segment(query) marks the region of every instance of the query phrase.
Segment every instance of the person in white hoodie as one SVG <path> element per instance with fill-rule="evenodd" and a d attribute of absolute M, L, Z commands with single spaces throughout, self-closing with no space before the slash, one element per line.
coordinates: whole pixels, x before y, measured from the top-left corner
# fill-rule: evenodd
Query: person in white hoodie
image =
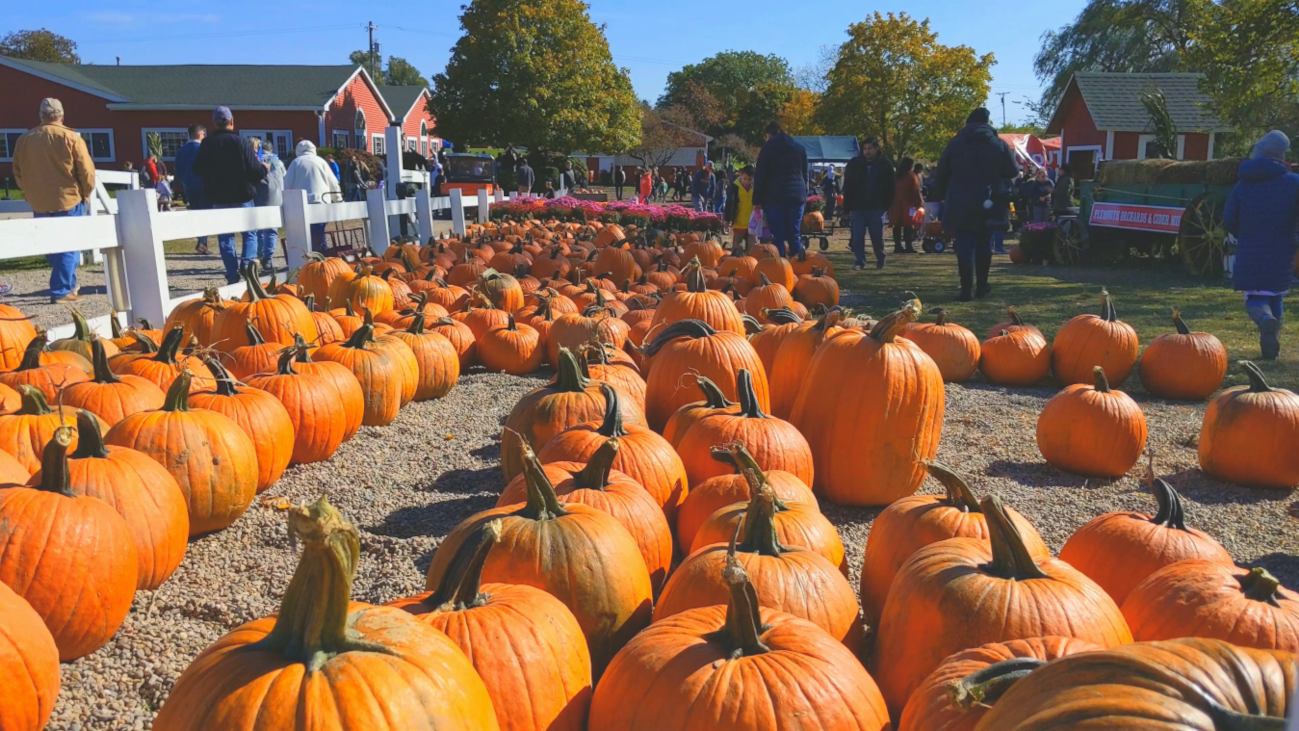
<path fill-rule="evenodd" d="M 307 140 L 302 140 L 296 146 L 294 159 L 289 166 L 284 178 L 284 190 L 297 189 L 306 191 L 308 203 L 337 202 L 340 191 L 339 183 L 327 161 L 317 155 L 315 145 Z M 323 252 L 325 223 L 311 224 L 312 249 Z"/>

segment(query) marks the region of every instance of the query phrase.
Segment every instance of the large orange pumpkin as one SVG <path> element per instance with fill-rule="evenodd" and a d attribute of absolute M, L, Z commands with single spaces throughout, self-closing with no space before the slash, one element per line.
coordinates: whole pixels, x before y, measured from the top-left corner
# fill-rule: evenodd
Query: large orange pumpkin
<path fill-rule="evenodd" d="M 268 295 L 258 277 L 257 264 L 253 260 L 243 272 L 249 298 L 248 302 L 232 302 L 216 316 L 213 324 L 211 345 L 222 352 L 229 353 L 247 342 L 245 326 L 252 324 L 267 342 L 289 345 L 293 344 L 295 335 L 301 334 L 308 342 L 316 342 L 319 336 L 312 314 L 301 300 L 289 294 Z"/>
<path fill-rule="evenodd" d="M 30 604 L 6 585 L 0 581 L 0 688 L 4 688 L 3 700 L 0 704 L 0 728 L 16 731 L 38 731 L 45 728 L 61 686 L 58 649 L 50 632 Z"/>
<path fill-rule="evenodd" d="M 295 352 L 287 350 L 281 355 L 276 372 L 250 377 L 247 384 L 273 395 L 287 411 L 294 433 L 289 464 L 303 464 L 328 460 L 348 436 L 347 430 L 352 419 L 359 428 L 363 407 L 363 396 L 357 380 L 344 366 L 331 362 L 295 364 Z M 297 371 L 305 366 L 316 367 L 316 372 Z"/>
<path fill-rule="evenodd" d="M 74 439 L 71 427 L 60 427 L 44 449 L 41 477 L 24 486 L 0 490 L 0 580 L 29 602 L 53 635 L 61 661 L 71 661 L 97 650 L 111 639 L 129 612 L 137 584 L 138 555 L 130 526 L 108 503 L 96 498 L 79 495 L 71 489 L 66 454 Z"/>
<path fill-rule="evenodd" d="M 337 257 L 326 258 L 317 252 L 309 252 L 307 256 L 307 263 L 299 270 L 297 280 L 305 296 L 313 296 L 316 300 L 327 302 L 330 284 L 340 275 L 352 271 L 345 261 Z"/>
<path fill-rule="evenodd" d="M 77 365 L 65 362 L 45 362 L 47 338 L 43 330 L 31 340 L 16 368 L 8 372 L 0 373 L 0 384 L 15 390 L 21 390 L 21 386 L 32 386 L 40 390 L 48 402 L 56 402 L 60 389 L 89 380 L 89 375 Z M 74 353 L 67 352 L 60 354 L 75 358 L 79 357 Z"/>
<path fill-rule="evenodd" d="M 277 365 L 280 352 L 286 346 L 279 343 L 267 343 L 256 328 L 250 323 L 246 328 L 247 343 L 236 348 L 230 353 L 229 370 L 237 379 L 243 379 L 256 374 L 268 372 Z"/>
<path fill-rule="evenodd" d="M 724 568 L 723 578 L 729 589 L 728 605 L 690 609 L 655 623 L 639 635 L 617 656 L 596 688 L 591 707 L 589 731 L 662 731 L 666 729 L 707 729 L 711 731 L 880 731 L 889 728 L 889 718 L 876 684 L 857 659 L 841 642 L 813 623 L 778 610 L 760 606 L 759 597 L 744 568 L 736 562 Z"/>
<path fill-rule="evenodd" d="M 185 301 L 176 306 L 168 316 L 163 326 L 165 332 L 181 326 L 183 332 L 183 341 L 188 342 L 192 336 L 203 346 L 215 346 L 212 336 L 216 318 L 230 304 L 223 300 L 215 287 L 207 287 L 200 298 Z"/>
<path fill-rule="evenodd" d="M 744 336 L 745 330 L 739 311 L 729 296 L 721 291 L 708 289 L 701 264 L 697 259 L 691 261 L 682 275 L 686 286 L 684 291 L 670 291 L 660 303 L 651 322 L 650 331 L 652 335 L 678 321 L 693 319 L 703 321 L 715 329 L 733 332 Z"/>
<path fill-rule="evenodd" d="M 773 375 L 776 355 L 785 338 L 804 324 L 803 319 L 789 308 L 781 308 L 762 312 L 765 323 L 759 331 L 748 336 L 749 341 L 758 354 L 768 378 L 769 386 L 773 385 Z M 773 410 L 775 401 L 773 386 Z"/>
<path fill-rule="evenodd" d="M 875 662 L 884 696 L 893 712 L 899 714 L 915 689 L 951 653 L 987 643 L 1056 635 L 1080 638 L 1107 648 L 1128 643 L 1133 639 L 1118 607 L 1100 587 L 1063 561 L 1033 557 L 997 497 L 985 497 L 980 505 L 988 524 L 989 542 L 968 538 L 951 538 L 920 549 L 905 563 L 892 584 L 878 628 Z"/>
<path fill-rule="evenodd" d="M 985 336 L 985 340 L 993 338 L 1001 335 L 1003 330 L 1007 332 L 1014 332 L 1026 330 L 1042 335 L 1041 331 L 1035 326 L 1025 322 L 1014 306 L 1009 306 L 1006 311 L 1007 313 L 1007 320 L 999 323 L 990 328 Z"/>
<path fill-rule="evenodd" d="M 381 426 L 392 423 L 396 418 L 402 405 L 402 393 L 404 386 L 404 375 L 393 358 L 376 347 L 373 342 L 373 326 L 364 324 L 346 342 L 320 347 L 313 356 L 314 360 L 336 362 L 348 368 L 356 378 L 361 387 L 365 407 L 362 423 L 366 425 Z"/>
<path fill-rule="evenodd" d="M 489 327 L 477 340 L 479 362 L 490 372 L 500 372 L 512 375 L 525 375 L 535 372 L 542 362 L 545 348 L 538 331 L 528 325 L 517 323 L 514 315 L 510 313 L 506 324 Z"/>
<path fill-rule="evenodd" d="M 780 418 L 789 419 L 808 372 L 809 367 L 815 352 L 825 340 L 842 331 L 839 324 L 844 317 L 840 308 L 833 308 L 815 322 L 806 322 L 796 327 L 783 338 L 768 371 L 772 403 L 772 414 Z"/>
<path fill-rule="evenodd" d="M 38 334 L 30 318 L 16 308 L 9 305 L 0 304 L 0 372 L 6 372 L 15 369 L 21 361 L 28 345 Z"/>
<path fill-rule="evenodd" d="M 165 393 L 152 382 L 134 375 L 117 375 L 109 368 L 103 341 L 97 339 L 92 343 L 94 372 L 92 380 L 75 384 L 63 390 L 61 402 L 65 407 L 90 410 L 110 427 L 126 416 L 143 411 L 153 410 L 161 407 L 165 399 Z"/>
<path fill-rule="evenodd" d="M 1210 402 L 1205 412 L 1198 444 L 1198 459 L 1201 469 L 1217 479 L 1249 486 L 1285 489 L 1299 484 L 1299 426 L 1299 396 L 1289 390 L 1270 387 L 1259 368 L 1246 360 L 1241 363 L 1249 379 L 1249 385 L 1228 389 Z"/>
<path fill-rule="evenodd" d="M 811 445 L 816 475 L 815 488 L 835 503 L 855 505 L 885 505 L 915 492 L 926 476 L 924 461 L 935 457 L 941 431 L 946 395 L 938 366 L 915 343 L 897 337 L 906 324 L 914 320 L 919 308 L 914 303 L 878 322 L 869 334 L 846 331 L 821 344 L 813 358 L 790 419 Z"/>
<path fill-rule="evenodd" d="M 1094 366 L 1094 385 L 1074 384 L 1065 388 L 1045 405 L 1037 421 L 1036 438 L 1040 451 L 1047 462 L 1055 467 L 1087 476 L 1117 478 L 1127 473 L 1137 462 L 1146 445 L 1147 427 L 1141 408 L 1126 393 L 1110 389 L 1103 367 Z"/>
<path fill-rule="evenodd" d="M 1128 377 L 1137 361 L 1139 344 L 1135 329 L 1118 319 L 1108 291 L 1101 290 L 1101 315 L 1080 315 L 1066 322 L 1057 333 L 1052 343 L 1052 365 L 1056 377 L 1063 386 L 1082 383 L 1089 383 L 1093 380 L 1092 369 L 1096 366 L 1102 367 L 1109 382 L 1115 386 L 1121 385 Z"/>
<path fill-rule="evenodd" d="M 61 426 L 73 426 L 76 422 L 72 415 L 61 410 L 56 412 L 50 408 L 43 393 L 36 387 L 24 385 L 19 388 L 21 395 L 21 408 L 15 413 L 0 415 L 0 450 L 12 455 L 22 467 L 30 473 L 40 469 L 42 457 L 47 444 Z"/>
<path fill-rule="evenodd" d="M 1003 329 L 999 334 L 988 339 L 981 345 L 979 367 L 990 383 L 1003 386 L 1034 386 L 1049 376 L 1051 365 L 1051 347 L 1042 334 L 1034 329 L 1009 330 Z"/>
<path fill-rule="evenodd" d="M 1141 357 L 1139 374 L 1142 385 L 1151 393 L 1164 398 L 1196 401 L 1206 399 L 1221 387 L 1227 370 L 1227 350 L 1215 336 L 1206 332 L 1191 332 L 1178 311 L 1174 311 L 1172 317 L 1176 333 L 1157 336 L 1147 347 Z"/>
<path fill-rule="evenodd" d="M 305 727 L 324 729 L 428 729 L 433 718 L 439 728 L 499 730 L 488 690 L 463 652 L 445 635 L 399 609 L 349 601 L 360 553 L 358 532 L 325 498 L 289 512 L 288 534 L 303 543 L 302 556 L 282 600 L 278 614 L 241 625 L 204 650 L 177 680 L 153 725 L 159 731 L 185 731 L 195 729 L 293 729 Z"/>
<path fill-rule="evenodd" d="M 119 354 L 108 363 L 117 375 L 133 375 L 146 379 L 164 391 L 168 390 L 182 371 L 190 372 L 192 390 L 197 391 L 211 388 L 215 380 L 209 368 L 200 358 L 181 352 L 183 328 L 177 327 L 169 331 L 155 353 Z"/>
<path fill-rule="evenodd" d="M 833 277 L 828 275 L 825 269 L 813 268 L 810 272 L 799 275 L 792 292 L 795 301 L 804 305 L 810 310 L 820 307 L 827 309 L 838 305 L 840 301 L 840 289 L 838 283 Z"/>
<path fill-rule="evenodd" d="M 936 317 L 934 323 L 909 323 L 899 336 L 915 342 L 937 364 L 945 382 L 963 383 L 971 377 L 978 368 L 980 357 L 980 344 L 973 332 L 957 324 L 947 322 L 945 310 L 939 308 L 934 311 Z"/>
<path fill-rule="evenodd" d="M 459 355 L 449 340 L 436 332 L 425 330 L 426 320 L 424 311 L 415 314 L 408 328 L 402 331 L 396 331 L 390 336 L 401 340 L 411 349 L 418 366 L 418 378 L 413 400 L 422 401 L 445 396 L 456 384 L 461 373 Z"/>
<path fill-rule="evenodd" d="M 692 401 L 678 408 L 668 420 L 661 432 L 665 440 L 675 448 L 680 440 L 693 424 L 706 416 L 723 411 L 736 414 L 740 408 L 739 404 L 728 399 L 718 386 L 707 376 L 697 376 L 695 383 L 705 398 L 700 401 Z"/>
<path fill-rule="evenodd" d="M 190 371 L 180 373 L 160 410 L 129 415 L 109 430 L 106 439 L 108 444 L 131 448 L 144 453 L 162 465 L 176 480 L 186 498 L 189 510 L 191 537 L 228 527 L 248 508 L 256 491 L 258 475 L 257 447 L 238 424 L 225 415 L 203 409 L 189 410 Z"/>
<path fill-rule="evenodd" d="M 389 604 L 412 614 L 421 621 L 445 633 L 469 657 L 491 697 L 502 731 L 585 731 L 593 681 L 589 651 L 580 624 L 565 605 L 547 592 L 524 584 L 482 583 L 483 567 L 490 549 L 501 539 L 501 524 L 499 520 L 482 525 L 479 538 L 463 541 L 452 564 L 436 588 Z"/>
<path fill-rule="evenodd" d="M 647 419 L 651 428 L 661 431 L 675 411 L 693 399 L 693 385 L 699 376 L 709 377 L 728 398 L 737 398 L 736 386 L 739 370 L 748 369 L 753 377 L 753 388 L 759 408 L 767 412 L 770 408 L 769 390 L 764 368 L 756 352 L 743 335 L 724 330 L 717 330 L 702 320 L 690 319 L 678 321 L 656 333 L 651 343 L 641 351 L 654 360 L 647 381 Z"/>
<path fill-rule="evenodd" d="M 191 404 L 197 408 L 211 410 L 229 417 L 247 434 L 256 448 L 257 466 L 257 491 L 261 493 L 277 481 L 290 463 L 295 441 L 295 429 L 292 419 L 284 406 L 275 396 L 260 389 L 244 386 L 236 381 L 217 359 L 211 358 L 207 363 L 216 376 L 215 390 L 195 393 L 190 396 Z"/>

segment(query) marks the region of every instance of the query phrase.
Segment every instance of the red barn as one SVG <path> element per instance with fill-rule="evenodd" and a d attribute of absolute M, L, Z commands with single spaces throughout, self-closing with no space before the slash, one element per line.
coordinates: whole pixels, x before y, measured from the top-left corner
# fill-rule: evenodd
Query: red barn
<path fill-rule="evenodd" d="M 1141 100 L 1146 93 L 1157 89 L 1163 93 L 1169 113 L 1178 129 L 1176 157 L 1183 160 L 1209 160 L 1214 158 L 1215 134 L 1233 131 L 1210 111 L 1210 98 L 1198 88 L 1204 75 L 1193 73 L 1095 73 L 1075 73 L 1068 84 L 1057 108 L 1046 129 L 1047 134 L 1060 134 L 1064 161 L 1072 164 L 1077 179 L 1093 178 L 1098 161 L 1121 159 L 1145 159 L 1149 144 L 1154 141 L 1151 118 Z"/>
<path fill-rule="evenodd" d="M 440 150 L 441 140 L 433 134 L 435 119 L 427 110 L 426 103 L 430 96 L 429 90 L 422 86 L 381 86 L 380 91 L 394 115 L 394 124 L 400 125 L 405 136 L 407 150 L 417 151 L 426 156 L 432 151 Z"/>
<path fill-rule="evenodd" d="M 67 125 L 81 132 L 98 167 L 120 169 L 129 160 L 138 167 L 145 155 L 146 136 L 153 131 L 161 137 L 164 160 L 170 162 L 187 137 L 186 127 L 197 122 L 211 128 L 211 110 L 220 104 L 231 108 L 241 135 L 261 138 L 281 156 L 288 157 L 297 141 L 308 139 L 323 147 L 350 147 L 382 154 L 386 126 L 401 123 L 409 137 L 431 144 L 433 121 L 421 103 L 428 90 L 418 87 L 378 87 L 361 66 L 245 65 L 115 66 L 55 64 L 0 57 L 0 178 L 12 175 L 12 149 L 19 135 L 38 123 L 39 101 L 51 96 L 62 100 Z M 389 104 L 386 94 L 400 104 Z"/>

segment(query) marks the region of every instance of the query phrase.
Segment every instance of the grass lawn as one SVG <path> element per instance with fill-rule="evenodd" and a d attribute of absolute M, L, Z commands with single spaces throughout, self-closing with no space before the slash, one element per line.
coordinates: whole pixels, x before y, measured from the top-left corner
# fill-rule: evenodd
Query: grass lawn
<path fill-rule="evenodd" d="M 1256 361 L 1273 386 L 1299 390 L 1299 326 L 1290 317 L 1282 333 L 1282 356 L 1275 362 L 1259 361 L 1257 329 L 1245 313 L 1242 294 L 1232 291 L 1228 283 L 1187 276 L 1175 263 L 1136 258 L 1120 265 L 1071 268 L 1055 266 L 1013 265 L 1004 254 L 995 256 L 991 276 L 993 291 L 989 297 L 965 303 L 955 301 L 959 281 L 955 254 L 889 255 L 885 270 L 875 270 L 873 255 L 866 271 L 854 272 L 845 239 L 835 237 L 827 254 L 833 263 L 848 306 L 878 318 L 895 309 L 906 291 L 915 292 L 928 310 L 939 305 L 947 310 L 949 321 L 969 327 L 982 340 L 990 327 L 1005 320 L 1005 307 L 1013 304 L 1026 322 L 1037 325 L 1049 339 L 1069 318 L 1086 313 L 1099 314 L 1099 292 L 1108 287 L 1120 319 L 1135 327 L 1143 348 L 1159 335 L 1174 331 L 1170 315 L 1177 308 L 1193 331 L 1206 331 L 1218 336 L 1229 352 L 1228 386 L 1247 382 L 1236 362 L 1245 359 Z M 1125 390 L 1142 391 L 1136 374 L 1122 385 Z M 891 240 L 885 250 L 892 251 Z"/>

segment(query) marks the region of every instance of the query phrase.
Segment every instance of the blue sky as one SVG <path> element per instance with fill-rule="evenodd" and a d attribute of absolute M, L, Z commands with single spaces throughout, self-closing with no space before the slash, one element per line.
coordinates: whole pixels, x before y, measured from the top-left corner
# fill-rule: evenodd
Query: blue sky
<path fill-rule="evenodd" d="M 2 31 L 46 27 L 77 40 L 84 61 L 112 64 L 119 55 L 123 64 L 202 63 L 343 63 L 351 51 L 366 47 L 366 21 L 375 22 L 383 53 L 405 57 L 429 77 L 442 68 L 459 33 L 459 1 L 351 3 L 328 0 L 226 0 L 220 3 L 192 4 L 118 0 L 111 4 L 86 0 L 65 0 L 49 6 L 39 2 L 10 3 Z M 1054 0 L 1050 2 L 933 0 L 870 6 L 844 0 L 798 0 L 792 3 L 773 0 L 722 1 L 668 0 L 634 3 L 623 0 L 590 1 L 592 19 L 604 24 L 616 62 L 629 69 L 637 94 L 652 101 L 659 95 L 669 72 L 723 50 L 749 50 L 779 54 L 796 67 L 814 63 L 823 45 L 842 43 L 848 24 L 864 20 L 868 12 L 907 12 L 915 18 L 928 17 L 943 44 L 964 44 L 997 57 L 991 92 L 1007 92 L 1006 116 L 1013 122 L 1026 114 L 1014 100 L 1037 97 L 1041 88 L 1031 69 L 1041 32 L 1070 22 L 1085 0 Z M 995 119 L 1000 120 L 1000 100 L 995 96 L 989 100 Z"/>

